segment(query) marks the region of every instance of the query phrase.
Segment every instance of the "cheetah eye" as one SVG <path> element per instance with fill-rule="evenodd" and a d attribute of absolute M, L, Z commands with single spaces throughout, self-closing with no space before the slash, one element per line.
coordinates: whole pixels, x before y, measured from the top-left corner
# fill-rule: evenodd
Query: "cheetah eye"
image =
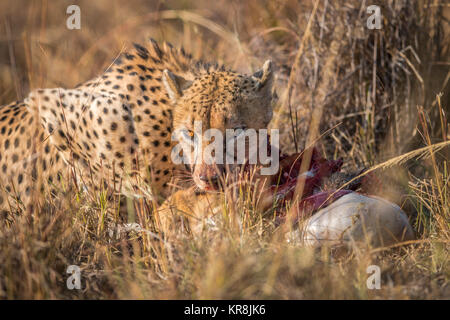
<path fill-rule="evenodd" d="M 183 130 L 182 133 L 184 138 L 190 141 L 194 138 L 195 135 L 193 131 L 191 130 L 185 129 L 187 130 Z"/>
<path fill-rule="evenodd" d="M 235 139 L 239 138 L 243 133 L 244 135 L 246 128 L 247 130 L 246 126 L 238 126 L 240 127 L 236 127 L 232 130 L 234 130 L 234 137 Z"/>

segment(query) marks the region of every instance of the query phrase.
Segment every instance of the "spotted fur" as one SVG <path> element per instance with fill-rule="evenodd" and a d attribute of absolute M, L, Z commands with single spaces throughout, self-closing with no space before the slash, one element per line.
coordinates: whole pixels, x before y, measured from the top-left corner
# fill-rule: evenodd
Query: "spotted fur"
<path fill-rule="evenodd" d="M 36 192 L 61 188 L 62 183 L 74 178 L 78 185 L 95 190 L 102 187 L 123 191 L 125 177 L 132 189 L 143 184 L 150 186 L 154 193 L 165 197 L 170 194 L 170 183 L 176 171 L 184 168 L 171 162 L 172 141 L 170 136 L 177 126 L 187 126 L 195 120 L 202 120 L 207 127 L 217 127 L 223 130 L 242 124 L 250 128 L 266 127 L 271 117 L 271 81 L 263 78 L 272 75 L 267 70 L 253 76 L 242 75 L 217 66 L 194 60 L 190 55 L 167 44 L 160 47 L 153 39 L 145 47 L 137 44 L 127 53 L 122 54 L 105 73 L 72 89 L 59 88 L 34 90 L 24 100 L 0 107 L 0 210 L 14 210 L 31 206 Z"/>

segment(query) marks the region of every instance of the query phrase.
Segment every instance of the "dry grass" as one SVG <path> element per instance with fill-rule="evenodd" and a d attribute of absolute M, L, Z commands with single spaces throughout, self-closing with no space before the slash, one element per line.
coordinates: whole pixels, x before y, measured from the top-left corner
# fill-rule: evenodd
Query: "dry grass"
<path fill-rule="evenodd" d="M 261 215 L 244 194 L 238 199 L 226 203 L 216 231 L 206 231 L 196 238 L 176 231 L 163 235 L 148 233 L 111 238 L 106 224 L 108 213 L 113 206 L 103 194 L 61 193 L 32 215 L 22 215 L 15 222 L 0 225 L 0 298 L 58 299 L 77 298 L 83 299 L 126 298 L 169 299 L 194 298 L 355 299 L 380 298 L 450 299 L 450 274 L 449 257 L 450 235 L 449 148 L 448 115 L 450 111 L 449 8 L 445 1 L 380 1 L 384 18 L 382 30 L 367 30 L 364 1 L 179 1 L 78 1 L 82 12 L 82 30 L 70 31 L 65 26 L 67 1 L 23 1 L 2 1 L 0 5 L 0 105 L 24 97 L 33 87 L 72 87 L 102 72 L 118 54 L 133 42 L 142 42 L 151 37 L 181 45 L 195 57 L 220 62 L 242 72 L 254 71 L 267 58 L 272 58 L 277 68 L 277 90 L 280 98 L 271 127 L 280 128 L 283 151 L 292 152 L 326 132 L 318 143 L 328 158 L 344 157 L 347 170 L 365 166 L 375 168 L 386 183 L 382 195 L 404 207 L 416 231 L 417 241 L 392 248 L 369 249 L 340 253 L 331 248 L 317 249 L 288 245 L 269 214 Z M 65 282 L 67 265 L 79 265 L 82 270 L 82 290 L 67 290 Z M 368 290 L 366 267 L 372 264 L 380 265 L 382 272 L 382 290 Z M 155 221 L 150 209 L 156 205 L 143 198 L 141 214 L 145 228 L 155 231 Z"/>

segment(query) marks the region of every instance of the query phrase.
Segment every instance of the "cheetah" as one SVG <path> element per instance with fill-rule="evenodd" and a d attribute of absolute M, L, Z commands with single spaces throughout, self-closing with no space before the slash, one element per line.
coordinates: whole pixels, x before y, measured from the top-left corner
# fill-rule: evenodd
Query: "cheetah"
<path fill-rule="evenodd" d="M 90 190 L 98 190 L 104 187 L 124 193 L 144 185 L 149 186 L 155 199 L 163 200 L 173 192 L 172 183 L 179 172 L 187 171 L 196 188 L 203 190 L 216 186 L 213 182 L 217 177 L 215 164 L 206 164 L 201 161 L 193 165 L 173 163 L 171 155 L 177 135 L 192 137 L 194 122 L 201 121 L 204 130 L 215 127 L 223 132 L 227 129 L 244 128 L 265 129 L 272 117 L 273 75 L 271 61 L 266 61 L 261 70 L 252 75 L 239 74 L 217 65 L 194 59 L 182 49 L 178 49 L 167 43 L 161 46 L 151 38 L 145 45 L 134 44 L 130 50 L 121 54 L 103 74 L 72 89 L 58 88 L 33 90 L 24 100 L 0 107 L 0 211 L 11 211 L 33 207 L 36 200 L 35 195 L 44 190 L 53 190 L 70 180 L 75 180 L 78 186 Z"/>

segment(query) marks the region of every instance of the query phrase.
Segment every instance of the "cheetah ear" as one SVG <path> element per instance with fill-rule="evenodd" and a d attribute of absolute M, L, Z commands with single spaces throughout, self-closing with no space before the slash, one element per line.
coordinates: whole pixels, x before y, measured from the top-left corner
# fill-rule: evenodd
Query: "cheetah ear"
<path fill-rule="evenodd" d="M 264 87 L 270 87 L 272 83 L 273 77 L 272 66 L 272 62 L 271 60 L 267 60 L 264 64 L 261 70 L 260 70 L 253 74 L 253 78 L 257 79 L 259 82 L 258 86 L 258 90 L 259 90 Z"/>
<path fill-rule="evenodd" d="M 169 96 L 173 103 L 175 103 L 183 94 L 183 90 L 187 89 L 191 84 L 192 82 L 183 78 L 183 77 L 174 74 L 170 71 L 167 69 L 163 70 L 162 80 L 165 88 Z"/>

